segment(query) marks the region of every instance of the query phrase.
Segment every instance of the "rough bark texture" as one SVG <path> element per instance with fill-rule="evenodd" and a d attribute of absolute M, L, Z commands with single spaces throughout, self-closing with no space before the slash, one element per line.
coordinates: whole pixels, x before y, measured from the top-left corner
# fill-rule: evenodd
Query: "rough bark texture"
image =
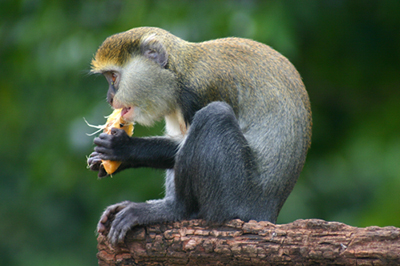
<path fill-rule="evenodd" d="M 251 221 L 246 223 L 240 220 L 233 220 L 224 224 L 210 224 L 202 220 L 194 220 L 168 223 L 137 227 L 129 231 L 125 239 L 125 243 L 115 248 L 111 247 L 104 236 L 98 236 L 98 256 L 99 265 L 400 265 L 400 228 L 392 227 L 378 227 L 358 228 L 335 222 L 328 222 L 321 220 L 313 219 L 311 220 L 298 220 L 292 223 L 277 225 L 267 222 L 259 222 Z"/>

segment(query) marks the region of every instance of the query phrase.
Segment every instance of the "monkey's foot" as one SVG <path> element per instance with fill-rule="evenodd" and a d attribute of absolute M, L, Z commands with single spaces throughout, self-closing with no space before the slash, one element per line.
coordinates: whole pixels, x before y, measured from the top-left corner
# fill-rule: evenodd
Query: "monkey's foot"
<path fill-rule="evenodd" d="M 137 204 L 129 201 L 125 201 L 110 206 L 104 211 L 97 226 L 97 232 L 107 237 L 111 244 L 115 245 L 124 241 L 125 236 L 128 230 L 139 223 L 137 221 L 137 217 L 135 214 L 135 205 Z"/>

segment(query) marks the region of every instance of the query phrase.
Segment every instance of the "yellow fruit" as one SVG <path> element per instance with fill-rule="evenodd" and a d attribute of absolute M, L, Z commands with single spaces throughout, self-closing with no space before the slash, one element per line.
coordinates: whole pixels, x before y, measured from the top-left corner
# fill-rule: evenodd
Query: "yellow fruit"
<path fill-rule="evenodd" d="M 132 136 L 134 127 L 133 128 L 133 123 L 128 123 L 121 118 L 121 113 L 122 109 L 115 109 L 112 114 L 108 117 L 104 130 L 105 133 L 110 134 L 111 134 L 111 129 L 113 128 L 117 128 L 122 129 L 130 136 Z M 116 171 L 121 164 L 122 163 L 118 161 L 102 160 L 102 164 L 107 173 L 110 175 Z"/>

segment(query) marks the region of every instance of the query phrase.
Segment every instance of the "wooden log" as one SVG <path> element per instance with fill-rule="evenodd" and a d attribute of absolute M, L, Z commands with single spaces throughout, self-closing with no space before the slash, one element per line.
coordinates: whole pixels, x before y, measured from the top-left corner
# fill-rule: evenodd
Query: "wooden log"
<path fill-rule="evenodd" d="M 99 265 L 244 265 L 400 265 L 400 228 L 392 227 L 375 227 L 359 228 L 336 222 L 328 222 L 316 219 L 298 220 L 288 224 L 277 225 L 267 222 L 233 220 L 223 224 L 216 224 L 208 223 L 203 220 L 193 220 L 167 223 L 136 227 L 128 232 L 125 243 L 113 248 L 104 236 L 98 235 L 98 256 Z"/>

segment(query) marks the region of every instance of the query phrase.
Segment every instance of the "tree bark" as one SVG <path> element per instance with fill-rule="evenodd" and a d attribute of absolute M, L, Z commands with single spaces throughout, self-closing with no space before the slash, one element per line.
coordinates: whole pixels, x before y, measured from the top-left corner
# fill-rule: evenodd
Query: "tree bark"
<path fill-rule="evenodd" d="M 388 265 L 400 265 L 400 228 L 392 227 L 375 227 L 359 228 L 346 225 L 342 223 L 312 219 L 310 220 L 298 220 L 288 224 L 276 225 L 268 222 L 264 222 L 233 220 L 223 224 L 214 224 L 208 223 L 203 220 L 195 220 L 167 223 L 136 227 L 129 231 L 125 239 L 125 243 L 113 248 L 102 235 L 98 235 L 98 259 L 99 265 L 224 265 Z"/>

